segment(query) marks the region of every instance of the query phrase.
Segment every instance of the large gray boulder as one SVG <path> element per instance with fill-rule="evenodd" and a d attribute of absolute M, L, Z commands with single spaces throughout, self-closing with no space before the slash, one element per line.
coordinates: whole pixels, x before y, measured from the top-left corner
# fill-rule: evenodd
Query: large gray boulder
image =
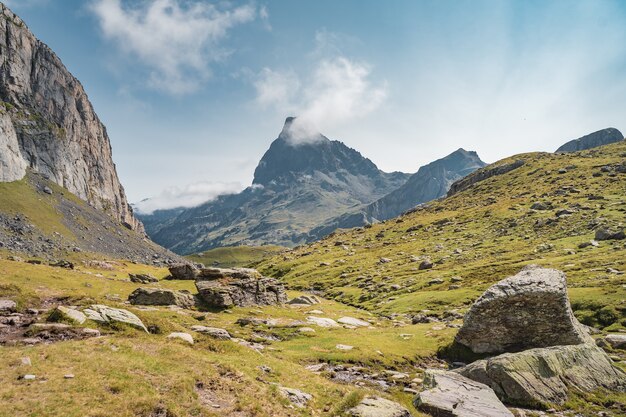
<path fill-rule="evenodd" d="M 513 415 L 502 403 L 491 388 L 484 384 L 474 381 L 454 372 L 439 370 L 427 370 L 424 375 L 423 386 L 424 390 L 417 395 L 414 402 L 416 408 L 433 416 L 442 417 L 513 417 Z"/>
<path fill-rule="evenodd" d="M 190 264 L 182 263 L 173 265 L 168 268 L 171 275 L 172 279 L 181 280 L 195 280 L 199 272 L 197 268 Z"/>
<path fill-rule="evenodd" d="M 555 153 L 563 153 L 580 151 L 597 147 L 624 140 L 623 134 L 618 130 L 614 128 L 608 128 L 606 129 L 600 130 L 577 139 L 569 141 L 557 149 Z"/>
<path fill-rule="evenodd" d="M 264 277 L 256 270 L 243 268 L 233 269 L 208 268 L 201 270 L 196 281 L 196 286 L 203 301 L 213 308 L 227 308 L 235 306 L 272 305 L 287 303 L 287 297 L 283 285 L 273 278 Z"/>
<path fill-rule="evenodd" d="M 184 308 L 189 308 L 194 306 L 195 302 L 193 295 L 187 292 L 168 290 L 170 289 L 153 288 L 139 287 L 129 295 L 128 299 L 131 304 L 138 305 L 153 305 L 162 306 L 175 305 Z"/>
<path fill-rule="evenodd" d="M 353 417 L 411 417 L 411 415 L 406 408 L 399 404 L 381 397 L 376 397 L 370 396 L 364 398 L 357 406 L 348 410 L 348 414 Z"/>
<path fill-rule="evenodd" d="M 456 342 L 468 347 L 475 353 L 502 353 L 540 347 L 571 345 L 592 342 L 591 338 L 574 316 L 568 299 L 565 275 L 561 271 L 529 266 L 516 275 L 505 279 L 490 287 L 474 304 L 464 318 L 464 323 L 456 337 Z"/>
<path fill-rule="evenodd" d="M 119 323 L 128 325 L 144 331 L 148 332 L 147 328 L 139 318 L 134 314 L 126 310 L 114 308 L 104 305 L 93 305 L 83 311 L 87 318 L 93 321 L 104 323 Z"/>
<path fill-rule="evenodd" d="M 608 356 L 599 348 L 591 343 L 585 344 L 532 349 L 521 352 L 504 354 L 484 360 L 477 361 L 456 371 L 462 375 L 491 387 L 503 402 L 531 407 L 561 404 L 567 401 L 569 391 L 590 392 L 602 389 L 621 391 L 626 390 L 626 374 L 614 366 Z"/>

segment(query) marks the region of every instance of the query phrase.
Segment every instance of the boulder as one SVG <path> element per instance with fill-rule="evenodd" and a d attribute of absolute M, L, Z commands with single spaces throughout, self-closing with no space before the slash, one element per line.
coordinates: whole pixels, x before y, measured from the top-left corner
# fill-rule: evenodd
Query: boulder
<path fill-rule="evenodd" d="M 362 327 L 368 327 L 372 325 L 369 322 L 362 320 L 351 317 L 343 317 L 339 319 L 338 318 L 337 322 L 343 324 L 351 326 Z"/>
<path fill-rule="evenodd" d="M 199 333 L 204 334 L 216 339 L 228 340 L 232 338 L 228 331 L 224 329 L 204 326 L 199 325 L 195 325 L 191 327 L 191 331 L 192 330 Z"/>
<path fill-rule="evenodd" d="M 626 234 L 624 230 L 625 229 L 621 229 L 601 227 L 602 228 L 597 229 L 595 233 L 595 241 L 614 240 L 621 240 L 626 239 Z"/>
<path fill-rule="evenodd" d="M 542 406 L 548 407 L 554 404 L 563 404 L 568 398 L 568 393 L 572 391 L 589 392 L 604 389 L 619 391 L 626 391 L 626 373 L 612 365 L 611 359 L 599 348 L 592 343 L 531 349 L 521 352 L 504 354 L 484 360 L 480 360 L 455 371 L 462 375 L 491 387 L 503 402 L 530 407 Z"/>
<path fill-rule="evenodd" d="M 194 298 L 190 293 L 181 291 L 175 291 L 167 289 L 141 287 L 131 293 L 128 298 L 129 302 L 134 305 L 156 305 L 160 306 L 175 305 L 184 308 L 189 308 L 194 306 L 195 302 Z"/>
<path fill-rule="evenodd" d="M 565 275 L 561 271 L 530 266 L 525 268 L 516 275 L 505 279 L 489 288 L 473 305 L 465 316 L 463 325 L 456 337 L 456 342 L 468 347 L 475 353 L 499 353 L 511 351 L 518 351 L 530 348 L 580 344 L 592 341 L 591 337 L 573 315 L 568 298 Z"/>
<path fill-rule="evenodd" d="M 304 408 L 307 404 L 313 397 L 309 394 L 297 389 L 290 388 L 279 386 L 278 389 L 280 394 L 287 399 L 298 408 Z"/>
<path fill-rule="evenodd" d="M 227 308 L 235 306 L 272 305 L 287 303 L 287 297 L 283 285 L 273 278 L 263 277 L 257 270 L 243 268 L 232 269 L 206 268 L 201 270 L 196 281 L 196 286 L 202 300 L 212 307 L 219 308 Z"/>
<path fill-rule="evenodd" d="M 139 318 L 134 314 L 126 310 L 109 307 L 105 305 L 93 305 L 89 308 L 84 310 L 83 313 L 91 320 L 102 323 L 121 323 L 148 332 L 147 328 Z"/>
<path fill-rule="evenodd" d="M 513 415 L 502 403 L 491 388 L 484 384 L 472 380 L 454 372 L 439 370 L 427 370 L 424 374 L 423 387 L 424 391 L 420 392 L 415 398 L 414 402 L 415 408 L 437 417 L 513 417 Z"/>
<path fill-rule="evenodd" d="M 158 282 L 158 279 L 150 275 L 146 274 L 129 274 L 129 279 L 130 277 L 131 282 L 145 284 Z"/>
<path fill-rule="evenodd" d="M 357 406 L 348 410 L 348 415 L 355 417 L 412 417 L 408 410 L 399 404 L 381 397 L 367 396 Z"/>
<path fill-rule="evenodd" d="M 194 343 L 193 337 L 188 333 L 180 332 L 171 332 L 167 337 L 167 339 L 179 339 L 193 345 Z"/>
<path fill-rule="evenodd" d="M 57 306 L 48 317 L 48 321 L 56 322 L 63 321 L 75 323 L 79 324 L 83 324 L 87 318 L 85 314 L 78 310 L 72 308 L 61 306 Z"/>
<path fill-rule="evenodd" d="M 14 301 L 6 299 L 0 299 L 0 312 L 7 312 L 12 313 L 10 312 L 15 312 L 17 308 L 17 304 Z"/>
<path fill-rule="evenodd" d="M 334 320 L 329 318 L 318 317 L 312 316 L 308 316 L 307 318 L 307 322 L 314 324 L 320 327 L 329 328 L 336 328 L 341 326 Z"/>
<path fill-rule="evenodd" d="M 312 295 L 303 295 L 298 297 L 297 297 L 289 301 L 288 304 L 293 305 L 311 305 L 318 304 L 321 302 L 320 301 L 316 296 Z"/>
<path fill-rule="evenodd" d="M 610 334 L 603 338 L 603 340 L 614 349 L 626 349 L 626 334 Z"/>
<path fill-rule="evenodd" d="M 183 280 L 195 280 L 199 270 L 190 264 L 175 264 L 168 268 L 171 275 L 172 279 Z"/>

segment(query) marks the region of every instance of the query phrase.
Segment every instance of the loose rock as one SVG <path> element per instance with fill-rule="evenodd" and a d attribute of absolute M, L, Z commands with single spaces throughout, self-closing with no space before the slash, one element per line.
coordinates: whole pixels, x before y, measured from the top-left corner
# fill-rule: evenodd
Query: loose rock
<path fill-rule="evenodd" d="M 160 306 L 175 305 L 184 308 L 189 308 L 194 306 L 195 302 L 194 297 L 187 292 L 168 290 L 169 289 L 152 288 L 140 287 L 131 293 L 128 299 L 132 305 L 155 305 Z"/>
<path fill-rule="evenodd" d="M 411 415 L 408 410 L 399 404 L 381 397 L 368 396 L 364 398 L 357 406 L 348 410 L 348 414 L 353 417 L 410 417 Z"/>

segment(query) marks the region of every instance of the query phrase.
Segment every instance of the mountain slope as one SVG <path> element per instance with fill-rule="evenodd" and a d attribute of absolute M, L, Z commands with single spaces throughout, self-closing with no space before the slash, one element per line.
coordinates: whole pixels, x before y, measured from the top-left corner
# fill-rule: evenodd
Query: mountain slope
<path fill-rule="evenodd" d="M 555 153 L 575 152 L 584 150 L 625 140 L 623 134 L 618 130 L 614 128 L 607 128 L 592 133 L 577 139 L 569 141 L 557 149 Z"/>
<path fill-rule="evenodd" d="M 420 204 L 445 196 L 452 184 L 459 179 L 486 165 L 478 156 L 476 152 L 470 152 L 460 149 L 447 156 L 423 166 L 400 187 L 376 201 L 359 209 L 344 214 L 311 231 L 309 240 L 315 240 L 327 235 L 335 230 L 361 226 L 398 216 Z"/>
<path fill-rule="evenodd" d="M 193 253 L 220 246 L 277 244 L 283 246 L 292 246 L 305 242 L 309 230 L 342 213 L 350 208 L 375 201 L 403 184 L 408 178 L 407 174 L 382 172 L 368 159 L 340 142 L 318 135 L 296 142 L 290 131 L 293 118 L 288 118 L 279 136 L 271 145 L 258 164 L 252 186 L 238 194 L 220 196 L 215 200 L 194 208 L 182 210 L 158 211 L 148 216 L 142 216 L 148 233 L 154 241 L 181 254 Z"/>
<path fill-rule="evenodd" d="M 431 202 L 398 218 L 364 228 L 358 228 L 336 233 L 322 240 L 290 251 L 262 262 L 260 269 L 267 275 L 280 276 L 291 289 L 312 290 L 339 301 L 377 312 L 417 314 L 424 310 L 439 316 L 446 310 L 462 308 L 490 285 L 531 263 L 562 269 L 567 273 L 569 289 L 576 314 L 586 325 L 607 326 L 602 315 L 608 311 L 613 318 L 609 323 L 617 326 L 626 316 L 623 301 L 626 297 L 623 273 L 626 269 L 626 240 L 619 240 L 626 212 L 626 143 L 621 142 L 577 153 L 565 154 L 533 153 L 514 156 L 479 170 L 475 175 L 483 179 L 449 197 Z M 478 174 L 520 161 L 525 162 L 497 175 L 483 176 Z M 616 239 L 606 239 L 605 229 L 612 231 Z"/>
<path fill-rule="evenodd" d="M 135 218 L 118 178 L 112 159 L 110 142 L 105 128 L 98 118 L 80 82 L 70 74 L 61 61 L 49 48 L 32 34 L 21 19 L 0 2 L 0 58 L 2 62 L 0 69 L 0 180 L 5 182 L 19 180 L 25 176 L 27 167 L 65 188 L 98 209 L 107 211 L 111 216 L 131 229 L 141 230 L 142 226 Z"/>

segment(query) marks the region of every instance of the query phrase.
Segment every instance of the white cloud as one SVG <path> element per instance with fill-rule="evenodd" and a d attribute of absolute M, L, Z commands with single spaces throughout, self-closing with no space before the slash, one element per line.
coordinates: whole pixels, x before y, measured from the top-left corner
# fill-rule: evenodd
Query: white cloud
<path fill-rule="evenodd" d="M 296 114 L 297 118 L 290 128 L 294 141 L 316 140 L 316 133 L 364 117 L 378 108 L 387 96 L 387 87 L 385 82 L 375 84 L 371 79 L 371 70 L 368 64 L 352 60 L 344 56 L 319 59 L 311 73 L 306 75 L 303 82 L 293 70 L 281 71 L 264 68 L 253 83 L 256 90 L 256 102 L 264 107 L 271 106 L 283 114 Z"/>
<path fill-rule="evenodd" d="M 237 193 L 244 188 L 240 182 L 199 182 L 188 185 L 184 188 L 176 187 L 171 187 L 164 190 L 157 196 L 152 198 L 146 199 L 133 205 L 139 213 L 146 214 L 152 214 L 154 211 L 162 209 L 170 209 L 182 207 L 194 207 L 216 198 L 221 195 Z"/>
<path fill-rule="evenodd" d="M 93 0 L 90 9 L 97 17 L 103 34 L 107 39 L 114 41 L 123 52 L 137 59 L 150 70 L 148 85 L 156 89 L 175 94 L 183 94 L 195 91 L 211 74 L 210 63 L 224 59 L 230 53 L 219 45 L 233 27 L 252 21 L 258 16 L 256 6 L 248 5 L 225 9 L 221 9 L 211 4 L 204 2 L 176 0 L 141 1 L 138 6 L 131 7 L 119 0 Z"/>

